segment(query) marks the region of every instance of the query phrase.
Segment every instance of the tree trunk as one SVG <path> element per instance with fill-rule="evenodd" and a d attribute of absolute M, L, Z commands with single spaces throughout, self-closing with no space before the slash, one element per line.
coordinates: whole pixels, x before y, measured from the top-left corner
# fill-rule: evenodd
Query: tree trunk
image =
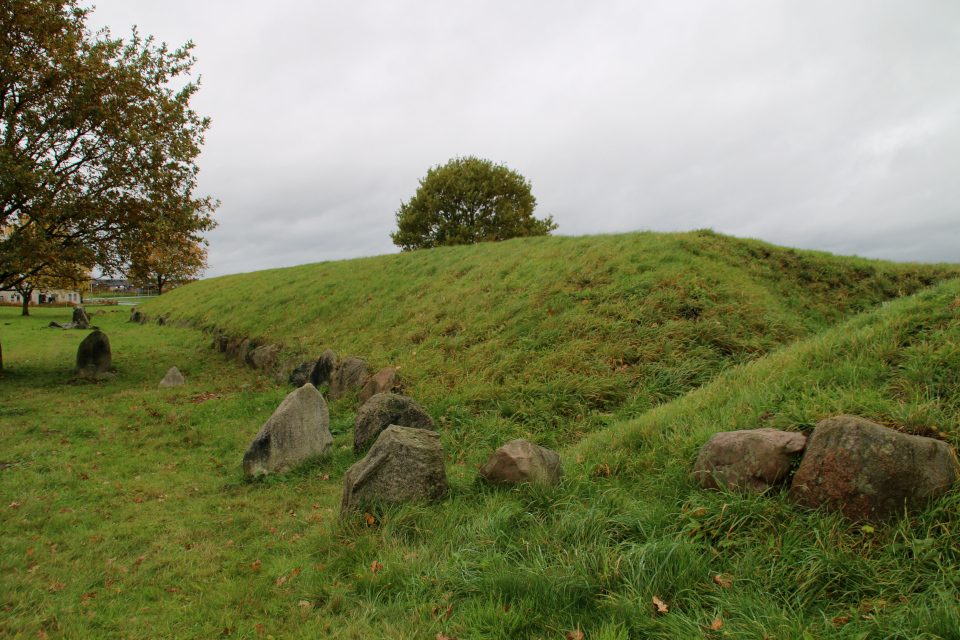
<path fill-rule="evenodd" d="M 2 349 L 2 344 L 0 344 L 0 371 L 1 373 L 4 369 L 3 368 Z"/>
<path fill-rule="evenodd" d="M 30 295 L 24 296 L 22 294 L 22 316 L 29 316 L 29 311 Z M 32 294 L 32 290 L 30 293 Z"/>

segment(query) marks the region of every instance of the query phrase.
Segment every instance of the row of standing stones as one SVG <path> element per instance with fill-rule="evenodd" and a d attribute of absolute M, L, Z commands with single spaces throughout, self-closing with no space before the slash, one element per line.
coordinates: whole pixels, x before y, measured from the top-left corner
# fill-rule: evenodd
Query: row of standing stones
<path fill-rule="evenodd" d="M 354 453 L 359 456 L 373 442 L 367 453 L 345 473 L 341 515 L 375 502 L 438 501 L 448 494 L 443 450 L 432 419 L 414 399 L 393 392 L 403 390 L 397 370 L 388 367 L 369 377 L 364 360 L 350 357 L 337 365 L 337 353 L 328 349 L 316 361 L 279 360 L 280 345 L 259 346 L 248 338 L 238 339 L 217 333 L 212 345 L 230 359 L 239 359 L 255 369 L 272 370 L 275 380 L 297 386 L 262 427 L 244 455 L 243 466 L 246 475 L 287 472 L 309 458 L 332 454 L 328 408 L 316 387 L 330 383 L 329 399 L 337 400 L 356 387 L 361 405 L 354 423 Z M 916 510 L 954 486 L 960 471 L 952 446 L 934 438 L 906 434 L 856 416 L 840 416 L 822 420 L 810 435 L 767 429 L 715 433 L 702 447 L 692 473 L 704 489 L 762 493 L 790 482 L 789 499 L 800 506 L 838 512 L 851 521 L 881 522 Z M 522 439 L 505 443 L 480 469 L 480 478 L 495 485 L 515 485 L 523 482 L 556 483 L 564 474 L 559 454 Z M 146 323 L 152 319 L 134 310 L 130 322 Z M 171 323 L 166 317 L 160 317 L 157 324 Z M 192 326 L 192 321 L 180 321 L 179 326 Z"/>
<path fill-rule="evenodd" d="M 240 360 L 252 368 L 271 372 L 276 382 L 296 386 L 261 427 L 243 456 L 243 472 L 249 477 L 265 474 L 288 472 L 308 460 L 332 455 L 333 438 L 329 430 L 329 408 L 317 387 L 329 383 L 328 399 L 337 401 L 355 389 L 361 405 L 354 420 L 353 451 L 358 456 L 365 455 L 345 473 L 341 515 L 368 505 L 441 500 L 448 494 L 444 451 L 433 420 L 415 399 L 396 393 L 403 389 L 398 370 L 387 367 L 370 376 L 364 359 L 352 357 L 339 362 L 336 352 L 328 349 L 315 360 L 280 359 L 281 347 L 275 344 L 259 345 L 249 338 L 234 338 L 216 331 L 211 347 L 224 354 L 226 360 Z M 558 453 L 519 438 L 501 446 L 479 470 L 480 479 L 495 485 L 514 485 L 525 482 L 555 484 L 564 473 Z M 174 366 L 159 386 L 178 386 L 184 380 Z M 192 323 L 159 317 L 157 324 L 191 327 Z M 144 324 L 153 319 L 134 309 L 129 321 Z"/>

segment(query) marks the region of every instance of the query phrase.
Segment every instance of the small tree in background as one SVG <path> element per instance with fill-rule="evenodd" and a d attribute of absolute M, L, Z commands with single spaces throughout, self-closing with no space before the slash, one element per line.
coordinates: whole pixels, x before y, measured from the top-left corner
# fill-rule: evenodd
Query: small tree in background
<path fill-rule="evenodd" d="M 137 250 L 127 270 L 128 279 L 141 286 L 156 285 L 158 289 L 158 295 L 162 295 L 165 286 L 182 284 L 199 277 L 208 268 L 207 259 L 208 253 L 206 248 L 202 243 L 183 238 L 172 237 L 165 240 L 146 245 Z"/>
<path fill-rule="evenodd" d="M 398 230 L 391 234 L 392 241 L 405 251 L 442 246 L 471 244 L 487 241 L 499 241 L 518 237 L 545 236 L 558 227 L 550 215 L 542 221 L 533 217 L 536 200 L 531 193 L 530 183 L 522 176 L 503 165 L 494 165 L 491 161 L 470 156 L 450 160 L 447 164 L 430 169 L 411 200 L 400 207 L 396 214 Z"/>

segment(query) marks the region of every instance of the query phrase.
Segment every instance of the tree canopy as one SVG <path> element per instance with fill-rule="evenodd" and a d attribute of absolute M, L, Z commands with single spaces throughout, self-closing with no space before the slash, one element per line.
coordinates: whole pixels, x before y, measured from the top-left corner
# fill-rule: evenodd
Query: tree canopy
<path fill-rule="evenodd" d="M 531 185 L 523 176 L 503 165 L 495 165 L 491 161 L 470 156 L 451 159 L 448 163 L 429 169 L 426 177 L 422 179 L 415 195 L 396 212 L 398 230 L 391 234 L 392 241 L 405 251 L 442 246 L 470 244 L 487 241 L 497 241 L 520 237 L 549 235 L 557 226 L 550 215 L 542 220 L 532 217 L 537 202 L 531 192 Z"/>
<path fill-rule="evenodd" d="M 166 286 L 183 284 L 200 276 L 207 268 L 207 250 L 203 243 L 186 241 L 171 236 L 153 244 L 143 244 L 136 250 L 127 270 L 129 280 L 142 286 L 156 286 L 161 296 Z"/>
<path fill-rule="evenodd" d="M 195 163 L 210 120 L 197 115 L 188 104 L 199 87 L 199 81 L 184 81 L 195 61 L 192 42 L 173 50 L 133 31 L 128 42 L 112 38 L 107 30 L 92 34 L 84 25 L 91 9 L 78 6 L 78 0 L 5 0 L 0 7 L 0 262 L 0 290 L 37 276 L 53 275 L 65 265 L 118 273 L 131 257 L 135 242 L 155 242 L 168 229 L 177 229 L 181 237 L 196 243 L 215 223 L 211 214 L 218 204 L 209 197 L 194 197 L 198 169 Z"/>

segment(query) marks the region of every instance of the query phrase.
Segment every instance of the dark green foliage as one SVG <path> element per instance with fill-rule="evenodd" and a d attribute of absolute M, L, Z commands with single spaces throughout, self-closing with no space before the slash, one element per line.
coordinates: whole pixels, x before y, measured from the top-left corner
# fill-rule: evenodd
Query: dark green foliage
<path fill-rule="evenodd" d="M 406 251 L 444 246 L 472 244 L 488 241 L 500 241 L 512 238 L 549 235 L 557 226 L 550 215 L 542 221 L 533 217 L 536 201 L 531 192 L 530 183 L 522 176 L 503 165 L 495 165 L 490 161 L 470 156 L 450 160 L 447 164 L 431 168 L 425 178 L 421 180 L 415 196 L 401 206 L 396 215 L 398 230 L 391 234 L 392 241 Z"/>

